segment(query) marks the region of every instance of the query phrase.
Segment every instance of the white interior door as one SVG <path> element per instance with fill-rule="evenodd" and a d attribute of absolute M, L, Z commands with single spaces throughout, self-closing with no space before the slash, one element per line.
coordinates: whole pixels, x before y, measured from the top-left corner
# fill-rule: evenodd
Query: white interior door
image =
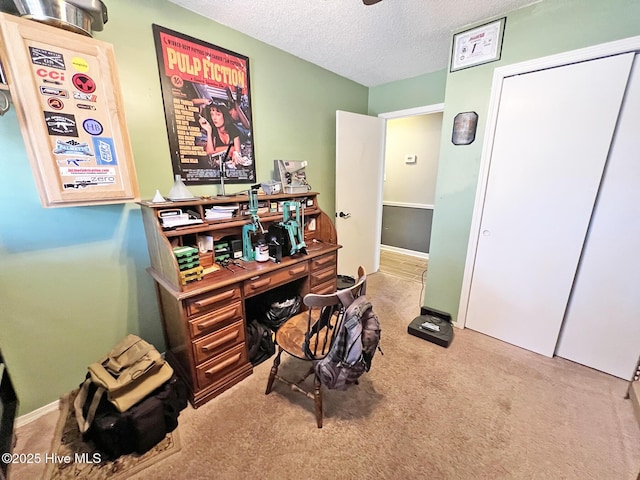
<path fill-rule="evenodd" d="M 640 323 L 637 318 L 640 311 L 640 296 L 637 289 L 640 284 L 640 256 L 637 249 L 640 244 L 640 163 L 637 156 L 640 148 L 640 58 L 636 56 L 600 190 L 561 333 L 556 354 L 562 357 L 628 380 L 633 374 L 640 349 Z"/>
<path fill-rule="evenodd" d="M 504 79 L 486 189 L 467 308 L 466 326 L 518 346 L 549 356 L 553 354 L 622 100 L 633 55 L 627 54 L 569 65 L 511 77 Z"/>
<path fill-rule="evenodd" d="M 338 274 L 355 276 L 361 264 L 369 274 L 379 269 L 379 246 L 381 233 L 382 185 L 384 142 L 384 119 L 348 112 L 336 111 L 336 211 L 338 215 L 335 222 L 339 244 L 343 247 L 338 253 Z"/>

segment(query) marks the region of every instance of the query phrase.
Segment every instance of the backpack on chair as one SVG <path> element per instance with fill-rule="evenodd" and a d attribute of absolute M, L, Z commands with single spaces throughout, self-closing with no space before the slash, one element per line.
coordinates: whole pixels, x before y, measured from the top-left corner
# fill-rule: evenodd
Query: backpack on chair
<path fill-rule="evenodd" d="M 323 385 L 330 389 L 345 390 L 357 381 L 362 374 L 370 369 L 372 360 L 376 349 L 380 350 L 379 343 L 381 335 L 380 324 L 371 304 L 364 294 L 354 299 L 350 291 L 346 290 L 337 294 L 345 309 L 341 319 L 336 328 L 339 329 L 327 355 L 316 363 L 315 370 Z"/>

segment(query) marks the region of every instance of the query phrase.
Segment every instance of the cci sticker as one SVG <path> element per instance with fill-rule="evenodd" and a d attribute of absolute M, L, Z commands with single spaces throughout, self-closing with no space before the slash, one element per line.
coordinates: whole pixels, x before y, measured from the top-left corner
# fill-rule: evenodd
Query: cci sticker
<path fill-rule="evenodd" d="M 38 77 L 42 78 L 44 82 L 58 85 L 62 85 L 62 83 L 65 79 L 65 75 L 64 72 L 60 72 L 53 70 L 49 70 L 45 68 L 38 68 L 35 72 Z"/>
<path fill-rule="evenodd" d="M 115 150 L 112 138 L 102 137 L 93 137 L 92 140 L 94 146 L 94 150 L 96 158 L 96 163 L 100 165 L 117 165 L 116 151 Z"/>

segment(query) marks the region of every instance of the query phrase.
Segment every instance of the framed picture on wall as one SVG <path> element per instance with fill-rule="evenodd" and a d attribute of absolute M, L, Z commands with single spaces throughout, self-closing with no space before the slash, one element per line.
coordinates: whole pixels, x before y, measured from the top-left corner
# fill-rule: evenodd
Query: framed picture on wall
<path fill-rule="evenodd" d="M 222 175 L 225 183 L 255 183 L 256 179 L 249 73 L 249 61 L 247 57 L 154 24 L 153 29 L 173 172 L 174 176 L 180 175 L 184 183 L 194 185 L 219 183 Z"/>
<path fill-rule="evenodd" d="M 475 140 L 478 118 L 478 114 L 475 112 L 463 112 L 456 115 L 454 119 L 452 134 L 452 143 L 455 145 L 469 145 Z"/>
<path fill-rule="evenodd" d="M 452 72 L 474 66 L 499 60 L 501 56 L 501 51 L 506 20 L 506 16 L 502 18 L 454 35 L 452 45 L 450 72 Z"/>

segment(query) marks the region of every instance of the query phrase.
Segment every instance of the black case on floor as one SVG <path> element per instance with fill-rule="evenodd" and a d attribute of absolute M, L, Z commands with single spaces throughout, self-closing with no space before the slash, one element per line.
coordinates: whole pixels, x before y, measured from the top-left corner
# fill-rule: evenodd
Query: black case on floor
<path fill-rule="evenodd" d="M 124 412 L 120 412 L 103 396 L 93 421 L 88 431 L 84 435 L 84 440 L 93 442 L 98 450 L 106 454 L 109 458 L 113 459 L 125 454 L 135 453 L 142 454 L 149 450 L 163 439 L 167 433 L 172 431 L 177 427 L 179 412 L 187 406 L 187 391 L 186 386 L 180 378 L 174 375 L 171 379 L 142 400 Z M 88 398 L 93 398 L 94 385 L 90 385 Z M 85 410 L 89 404 L 85 404 Z"/>
<path fill-rule="evenodd" d="M 420 311 L 421 315 L 415 318 L 408 326 L 408 333 L 446 348 L 451 344 L 454 334 L 451 316 L 450 314 L 428 307 L 423 306 Z M 440 327 L 440 331 L 431 331 L 420 326 L 425 322 L 430 322 Z"/>

